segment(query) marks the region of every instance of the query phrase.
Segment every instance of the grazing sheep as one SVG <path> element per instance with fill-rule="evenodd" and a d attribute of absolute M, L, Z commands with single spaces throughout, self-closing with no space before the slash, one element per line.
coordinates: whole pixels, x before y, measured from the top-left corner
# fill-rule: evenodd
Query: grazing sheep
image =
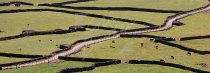
<path fill-rule="evenodd" d="M 114 39 L 112 42 L 113 43 L 115 43 Z"/>
<path fill-rule="evenodd" d="M 1 30 L 0 30 L 0 32 L 5 32 Z"/>
<path fill-rule="evenodd" d="M 156 47 L 157 50 L 158 48 L 158 46 L 154 46 Z"/>
<path fill-rule="evenodd" d="M 125 62 L 126 65 L 128 62 Z"/>
<path fill-rule="evenodd" d="M 150 42 L 154 41 L 154 39 L 150 39 Z"/>
<path fill-rule="evenodd" d="M 20 49 L 22 48 L 18 49 L 20 51 L 23 49 Z"/>
<path fill-rule="evenodd" d="M 171 59 L 174 59 L 174 56 L 171 56 Z"/>
<path fill-rule="evenodd" d="M 191 52 L 186 53 L 189 55 L 191 55 Z"/>
<path fill-rule="evenodd" d="M 141 47 L 145 46 L 144 45 L 144 43 L 141 43 Z"/>
<path fill-rule="evenodd" d="M 110 46 L 112 48 L 116 48 L 114 46 Z"/>

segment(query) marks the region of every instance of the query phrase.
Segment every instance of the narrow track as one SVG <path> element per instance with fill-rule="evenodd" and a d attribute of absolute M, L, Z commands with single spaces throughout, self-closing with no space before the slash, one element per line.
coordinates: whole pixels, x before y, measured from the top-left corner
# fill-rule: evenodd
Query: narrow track
<path fill-rule="evenodd" d="M 148 29 L 147 31 L 147 29 L 143 31 L 138 31 L 138 29 L 130 30 L 129 30 L 124 33 L 121 34 L 133 34 L 144 33 L 151 32 L 162 31 L 168 29 L 170 29 L 172 26 L 173 22 L 178 20 L 189 16 L 197 13 L 204 12 L 210 10 L 210 4 L 209 4 L 205 6 L 197 9 L 187 11 L 175 14 L 176 15 L 169 16 L 167 20 L 165 21 L 164 26 L 160 26 L 159 28 L 153 29 Z"/>
<path fill-rule="evenodd" d="M 187 16 L 202 12 L 210 10 L 210 4 L 207 4 L 209 5 L 200 8 L 184 12 L 176 14 L 177 15 L 169 16 L 169 17 L 165 22 L 163 26 L 157 27 L 153 28 L 155 27 L 145 29 L 141 30 L 143 29 L 138 29 L 128 30 L 120 32 L 113 34 L 108 35 L 100 36 L 97 38 L 93 40 L 84 41 L 84 42 L 75 43 L 70 46 L 71 47 L 64 50 L 62 50 L 50 55 L 37 60 L 33 60 L 23 63 L 18 63 L 11 65 L 9 65 L 1 66 L 1 69 L 11 69 L 24 67 L 29 66 L 37 65 L 39 64 L 52 62 L 60 59 L 57 58 L 60 56 L 68 56 L 75 53 L 79 52 L 82 48 L 87 46 L 93 44 L 101 42 L 108 40 L 115 39 L 115 38 L 119 38 L 121 34 L 138 34 L 150 32 L 154 32 L 166 30 L 171 28 L 173 24 L 172 23 L 177 20 L 180 19 L 187 17 Z"/>

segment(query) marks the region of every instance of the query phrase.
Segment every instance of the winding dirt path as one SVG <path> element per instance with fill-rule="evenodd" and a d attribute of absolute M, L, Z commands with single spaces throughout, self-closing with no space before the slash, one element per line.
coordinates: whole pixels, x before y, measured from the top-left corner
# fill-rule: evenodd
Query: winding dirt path
<path fill-rule="evenodd" d="M 36 60 L 33 60 L 29 62 L 19 64 L 15 64 L 11 65 L 2 66 L 1 69 L 10 69 L 19 68 L 23 67 L 36 65 L 46 63 L 52 62 L 60 59 L 57 58 L 60 56 L 68 56 L 74 53 L 75 53 L 79 52 L 82 48 L 87 46 L 93 44 L 109 40 L 117 38 L 119 38 L 121 34 L 138 34 L 150 32 L 154 32 L 166 30 L 171 28 L 172 27 L 172 23 L 177 20 L 180 19 L 184 18 L 191 15 L 202 12 L 210 10 L 210 4 L 207 4 L 209 5 L 200 8 L 188 11 L 181 13 L 175 14 L 177 15 L 169 16 L 169 18 L 165 21 L 164 25 L 159 27 L 160 28 L 149 29 L 133 31 L 125 31 L 113 34 L 107 35 L 101 38 L 98 38 L 94 40 L 90 40 L 75 44 L 72 44 L 71 47 L 57 53 L 53 54 L 50 55 L 45 58 L 40 59 Z"/>
<path fill-rule="evenodd" d="M 202 12 L 209 11 L 210 9 L 210 4 L 207 5 L 203 7 L 192 10 L 179 13 L 168 17 L 169 18 L 165 21 L 164 26 L 161 27 L 156 29 L 152 29 L 141 31 L 127 32 L 121 34 L 137 34 L 142 33 L 153 32 L 160 31 L 164 30 L 169 29 L 172 27 L 174 21 L 181 19 L 182 19 L 191 15 L 196 14 Z"/>

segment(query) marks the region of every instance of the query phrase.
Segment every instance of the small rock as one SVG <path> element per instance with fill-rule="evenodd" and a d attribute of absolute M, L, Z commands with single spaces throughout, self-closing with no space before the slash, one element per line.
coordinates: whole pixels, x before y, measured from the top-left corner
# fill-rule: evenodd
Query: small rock
<path fill-rule="evenodd" d="M 200 65 L 201 67 L 205 67 L 205 68 L 209 66 L 205 63 L 199 63 L 195 65 Z"/>
<path fill-rule="evenodd" d="M 20 3 L 16 3 L 14 4 L 16 7 L 20 7 L 22 5 Z"/>
<path fill-rule="evenodd" d="M 179 21 L 175 21 L 174 20 L 173 25 L 179 26 L 183 26 L 185 24 Z"/>
<path fill-rule="evenodd" d="M 160 62 L 165 62 L 165 61 L 161 59 Z"/>

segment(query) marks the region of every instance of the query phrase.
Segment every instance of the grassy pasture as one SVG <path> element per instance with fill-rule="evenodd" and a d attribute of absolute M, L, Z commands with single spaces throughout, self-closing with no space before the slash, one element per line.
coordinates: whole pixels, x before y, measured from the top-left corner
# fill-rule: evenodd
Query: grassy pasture
<path fill-rule="evenodd" d="M 161 0 L 119 0 L 121 1 L 116 0 L 112 1 L 114 0 L 98 0 L 94 1 L 81 3 L 69 4 L 71 6 L 79 6 L 77 7 L 81 6 L 86 7 L 88 6 L 93 7 L 128 7 L 145 8 L 157 9 L 174 10 L 188 10 L 200 7 L 206 4 L 208 4 L 208 0 L 169 0 L 165 1 Z"/>
<path fill-rule="evenodd" d="M 0 64 L 8 63 L 13 62 L 15 62 L 27 60 L 28 59 L 20 58 L 14 58 L 4 57 L 0 57 Z"/>
<path fill-rule="evenodd" d="M 191 56 L 187 55 L 187 51 L 185 51 L 175 48 L 160 44 L 157 44 L 150 42 L 149 39 L 145 38 L 118 38 L 120 39 L 115 39 L 115 42 L 117 43 L 111 43 L 111 40 L 93 45 L 90 46 L 90 48 L 86 48 L 84 49 L 79 53 L 75 55 L 73 55 L 71 56 L 78 57 L 84 57 L 97 58 L 120 59 L 125 61 L 130 60 L 153 60 L 158 61 L 161 59 L 165 60 L 167 62 L 184 65 L 189 67 L 201 69 L 210 71 L 210 69 L 206 68 L 203 68 L 195 64 L 199 63 L 203 63 L 210 64 L 209 60 L 208 62 L 209 55 L 204 55 L 194 54 L 194 52 Z M 140 43 L 144 43 L 144 47 L 141 47 Z M 157 50 L 155 47 L 157 45 L 160 47 Z M 175 59 L 171 59 L 171 55 L 175 57 Z M 111 48 L 110 46 L 114 46 L 116 48 Z M 144 65 L 141 65 L 137 68 L 142 68 L 140 67 Z M 173 72 L 173 71 L 174 70 L 170 71 Z M 137 66 L 132 66 L 135 67 Z M 112 67 L 107 67 L 110 68 Z"/>
<path fill-rule="evenodd" d="M 204 68 L 194 64 L 201 63 L 205 63 L 210 65 L 209 59 L 209 55 L 204 55 L 194 54 L 194 53 L 190 56 L 188 56 L 186 51 L 183 51 L 179 49 L 170 47 L 164 45 L 151 43 L 147 38 L 132 39 L 128 38 L 118 38 L 120 39 L 115 39 L 116 43 L 114 44 L 109 41 L 103 42 L 90 46 L 90 48 L 85 48 L 79 53 L 71 56 L 78 57 L 107 58 L 120 59 L 126 61 L 131 59 L 148 60 L 153 60 L 160 61 L 158 60 L 163 59 L 167 62 L 175 63 L 199 69 L 204 70 L 210 71 L 210 68 Z M 10 36 L 11 35 L 20 34 L 22 30 L 28 29 L 41 31 L 55 29 L 59 28 L 64 29 L 68 29 L 69 26 L 76 25 L 85 25 L 87 24 L 126 29 L 130 29 L 134 28 L 145 27 L 145 26 L 136 24 L 121 22 L 89 17 L 84 16 L 61 13 L 49 12 L 27 12 L 23 13 L 5 14 L 0 14 L 0 29 L 6 32 L 0 33 L 0 37 Z M 66 34 L 58 35 L 54 35 L 36 36 L 6 41 L 0 41 L 0 52 L 16 53 L 23 54 L 41 54 L 46 55 L 51 53 L 52 51 L 59 50 L 55 45 L 58 44 L 63 44 L 70 43 L 77 40 L 100 35 L 113 33 L 112 31 L 94 30 L 89 30 L 84 32 L 78 32 Z M 73 4 L 67 4 L 67 6 L 80 6 L 84 7 L 88 6 L 99 7 L 125 7 L 148 8 L 154 9 L 175 10 L 188 10 L 200 7 L 205 5 L 209 2 L 206 0 L 169 0 L 165 1 L 161 0 L 119 0 L 99 0 L 95 1 Z M 149 34 L 156 35 L 179 38 L 181 37 L 199 35 L 209 35 L 209 21 L 210 13 L 201 13 L 186 18 L 181 20 L 179 20 L 187 25 L 181 26 L 180 27 L 176 26 L 169 30 L 160 32 L 148 33 Z M 154 65 L 133 65 L 121 64 L 112 66 L 97 68 L 95 70 L 88 72 L 83 72 L 86 73 L 137 73 L 141 72 L 144 73 L 191 73 L 191 72 L 178 69 L 174 68 L 167 67 Z M 151 23 L 158 25 L 162 25 L 166 17 L 174 14 L 152 13 L 147 12 L 115 11 L 106 11 L 102 10 L 98 11 L 84 10 L 74 10 L 72 11 L 77 11 L 97 14 L 127 19 L 143 21 Z M 70 62 L 64 62 L 60 63 L 46 64 L 29 67 L 18 69 L 6 70 L 0 71 L 0 73 L 54 73 L 64 68 L 79 67 L 90 65 L 92 63 Z M 33 3 L 37 6 L 23 6 L 19 7 L 11 6 L 0 7 L 0 10 L 15 9 L 21 9 L 44 8 L 58 9 L 67 10 L 71 10 L 73 9 L 69 9 L 46 7 L 38 7 L 37 4 L 42 3 L 50 3 L 66 1 L 68 0 L 17 0 L 20 1 Z M 205 40 L 197 40 L 182 42 L 174 42 L 176 43 L 188 46 L 196 49 L 203 50 L 209 50 L 209 39 Z M 0 64 L 5 63 L 25 60 L 27 59 L 12 58 L 0 57 Z M 1 0 L 0 2 L 6 2 L 13 1 L 15 0 Z M 159 50 L 155 49 L 155 45 L 159 45 Z M 140 47 L 140 43 L 144 43 L 144 47 Z M 171 60 L 170 56 L 174 56 L 176 58 Z M 110 48 L 110 45 L 117 47 L 115 48 Z M 38 42 L 38 40 L 42 40 L 42 42 Z M 53 42 L 48 41 L 53 39 Z M 27 26 L 28 23 L 31 26 Z M 21 51 L 17 50 L 21 48 Z"/>
<path fill-rule="evenodd" d="M 36 54 L 47 55 L 54 51 L 59 50 L 59 48 L 55 45 L 65 44 L 69 43 L 68 44 L 72 43 L 77 40 L 81 39 L 85 39 L 85 38 L 97 36 L 106 34 L 110 34 L 114 32 L 108 31 L 98 30 L 87 30 L 89 31 L 82 32 L 78 32 L 66 34 L 56 35 L 48 35 L 38 36 L 34 36 L 22 38 L 11 40 L 5 41 L 1 41 L 0 44 L 0 52 L 14 53 L 23 54 Z M 37 41 L 40 40 L 41 40 L 41 42 Z M 97 31 L 97 34 L 96 32 Z M 50 41 L 51 40 L 53 41 Z"/>
<path fill-rule="evenodd" d="M 177 43 L 185 46 L 188 47 L 199 50 L 206 51 L 210 51 L 210 47 L 209 42 L 210 44 L 210 39 L 200 39 L 196 40 L 192 40 L 181 42 L 175 42 Z"/>
<path fill-rule="evenodd" d="M 179 26 L 181 27 L 177 26 L 173 27 L 173 28 L 166 31 L 154 32 L 148 34 L 153 34 L 162 36 L 173 37 L 177 38 L 191 36 L 197 36 L 208 35 L 210 34 L 209 30 L 210 31 L 209 27 L 210 27 L 209 23 L 210 25 L 209 17 L 210 19 L 210 13 L 208 12 L 204 12 L 206 13 L 199 13 L 185 18 L 180 20 L 178 20 L 182 22 L 186 25 L 182 26 Z"/>
<path fill-rule="evenodd" d="M 167 67 L 155 65 L 135 65 L 125 64 L 121 64 L 119 65 L 115 65 L 104 67 L 96 68 L 95 70 L 88 72 L 81 72 L 84 73 L 100 73 L 98 72 L 103 73 L 140 73 L 138 72 L 145 73 L 191 73 L 193 72 L 178 69 L 174 68 Z"/>
<path fill-rule="evenodd" d="M 128 19 L 133 20 L 142 21 L 154 24 L 155 25 L 163 25 L 163 24 L 165 20 L 168 16 L 173 15 L 173 13 L 156 13 L 148 12 L 128 11 L 111 11 L 101 10 L 97 11 L 89 10 L 77 10 L 79 11 L 87 13 L 91 13 L 96 14 L 109 16 L 114 17 Z M 142 24 L 138 24 L 136 25 L 140 25 Z M 133 26 L 130 26 L 127 28 L 131 27 Z"/>
<path fill-rule="evenodd" d="M 23 31 L 21 30 L 29 30 L 27 29 L 34 30 L 43 31 L 47 30 L 58 29 L 68 29 L 68 27 L 75 25 L 95 25 L 109 27 L 125 29 L 129 29 L 134 28 L 144 27 L 143 25 L 139 24 L 135 24 L 123 22 L 109 20 L 96 18 L 89 17 L 77 15 L 60 13 L 50 12 L 28 12 L 23 13 L 5 14 L 0 14 L 1 18 L 2 17 L 4 18 L 0 20 L 1 24 L 0 25 L 1 26 L 0 29 L 6 32 L 0 34 L 0 37 L 13 35 L 18 34 L 19 34 Z M 28 27 L 27 24 L 30 24 Z M 14 21 L 16 22 L 11 22 Z M 12 27 L 15 26 L 17 27 Z"/>

